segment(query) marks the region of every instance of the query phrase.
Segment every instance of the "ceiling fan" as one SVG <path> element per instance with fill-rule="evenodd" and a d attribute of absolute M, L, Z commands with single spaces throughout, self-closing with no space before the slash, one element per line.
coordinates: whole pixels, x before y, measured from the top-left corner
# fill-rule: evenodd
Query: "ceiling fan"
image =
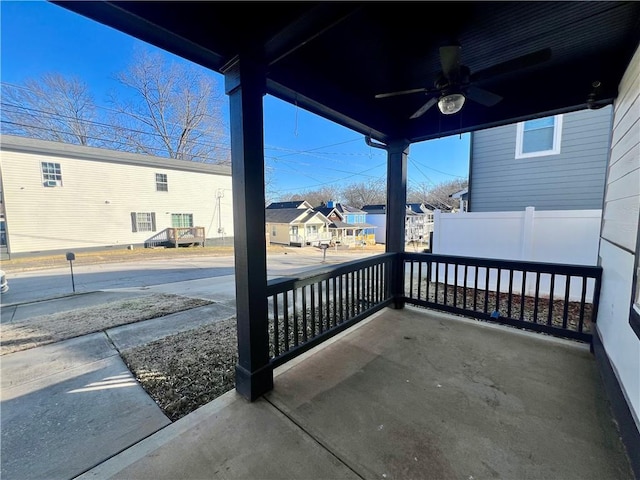
<path fill-rule="evenodd" d="M 501 75 L 546 61 L 551 57 L 551 49 L 547 48 L 492 66 L 479 72 L 471 73 L 468 67 L 460 63 L 461 46 L 457 44 L 452 44 L 440 47 L 440 61 L 442 70 L 435 80 L 433 87 L 425 87 L 387 93 L 377 94 L 374 98 L 384 98 L 401 95 L 417 93 L 423 93 L 431 98 L 416 111 L 410 118 L 414 119 L 420 117 L 436 104 L 441 112 L 447 115 L 459 112 L 467 99 L 474 101 L 482 105 L 490 107 L 498 103 L 502 100 L 501 96 L 474 85 L 475 82 Z"/>

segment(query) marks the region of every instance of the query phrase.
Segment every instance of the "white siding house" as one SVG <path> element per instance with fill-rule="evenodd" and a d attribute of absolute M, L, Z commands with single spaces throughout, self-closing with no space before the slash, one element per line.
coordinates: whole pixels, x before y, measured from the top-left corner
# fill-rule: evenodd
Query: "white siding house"
<path fill-rule="evenodd" d="M 145 245 L 165 229 L 176 227 L 201 227 L 208 242 L 219 242 L 233 235 L 233 223 L 230 167 L 190 162 L 4 135 L 0 143 L 0 175 L 3 187 L 2 196 L 6 232 L 5 253 L 15 257 L 35 253 Z"/>
<path fill-rule="evenodd" d="M 605 193 L 599 256 L 603 270 L 601 295 L 597 321 L 597 335 L 602 342 L 596 345 L 597 353 L 605 353 L 598 358 L 606 358 L 621 390 L 621 403 L 628 405 L 631 418 L 621 424 L 622 434 L 639 438 L 640 424 L 640 255 L 639 225 L 640 221 L 640 49 L 637 49 L 619 87 L 619 94 L 614 104 L 613 127 Z"/>

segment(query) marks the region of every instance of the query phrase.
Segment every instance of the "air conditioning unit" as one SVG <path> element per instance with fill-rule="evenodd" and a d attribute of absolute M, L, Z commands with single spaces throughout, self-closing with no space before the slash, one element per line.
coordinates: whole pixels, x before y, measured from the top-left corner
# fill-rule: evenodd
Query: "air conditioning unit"
<path fill-rule="evenodd" d="M 54 187 L 58 186 L 58 181 L 54 180 L 47 180 L 44 182 L 44 186 L 47 187 Z"/>

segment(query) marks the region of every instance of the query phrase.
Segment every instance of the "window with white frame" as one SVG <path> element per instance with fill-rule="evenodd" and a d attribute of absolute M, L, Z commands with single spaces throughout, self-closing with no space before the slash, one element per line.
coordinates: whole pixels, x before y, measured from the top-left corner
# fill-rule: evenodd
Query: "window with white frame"
<path fill-rule="evenodd" d="M 131 212 L 131 216 L 132 232 L 151 232 L 156 231 L 156 223 L 155 212 Z"/>
<path fill-rule="evenodd" d="M 167 192 L 168 190 L 168 183 L 167 174 L 163 174 L 157 173 L 155 174 L 156 178 L 156 190 L 159 191 Z"/>
<path fill-rule="evenodd" d="M 172 227 L 177 228 L 189 227 L 193 227 L 193 214 L 175 213 L 171 215 Z"/>
<path fill-rule="evenodd" d="M 46 162 L 41 162 L 42 173 L 43 181 L 44 186 L 51 187 L 58 186 L 62 186 L 62 180 L 61 167 L 60 163 Z"/>
<path fill-rule="evenodd" d="M 563 115 L 559 115 L 548 117 L 517 123 L 516 150 L 515 154 L 516 158 L 524 158 L 542 156 L 555 155 L 560 153 L 561 146 L 562 126 Z"/>

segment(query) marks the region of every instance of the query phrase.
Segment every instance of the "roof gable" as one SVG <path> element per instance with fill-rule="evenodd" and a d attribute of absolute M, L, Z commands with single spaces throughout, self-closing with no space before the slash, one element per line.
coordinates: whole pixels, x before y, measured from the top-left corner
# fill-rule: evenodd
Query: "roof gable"
<path fill-rule="evenodd" d="M 299 209 L 308 209 L 313 208 L 311 204 L 305 200 L 292 200 L 294 201 L 272 202 L 265 208 L 270 209 L 288 209 L 292 208 Z"/>

